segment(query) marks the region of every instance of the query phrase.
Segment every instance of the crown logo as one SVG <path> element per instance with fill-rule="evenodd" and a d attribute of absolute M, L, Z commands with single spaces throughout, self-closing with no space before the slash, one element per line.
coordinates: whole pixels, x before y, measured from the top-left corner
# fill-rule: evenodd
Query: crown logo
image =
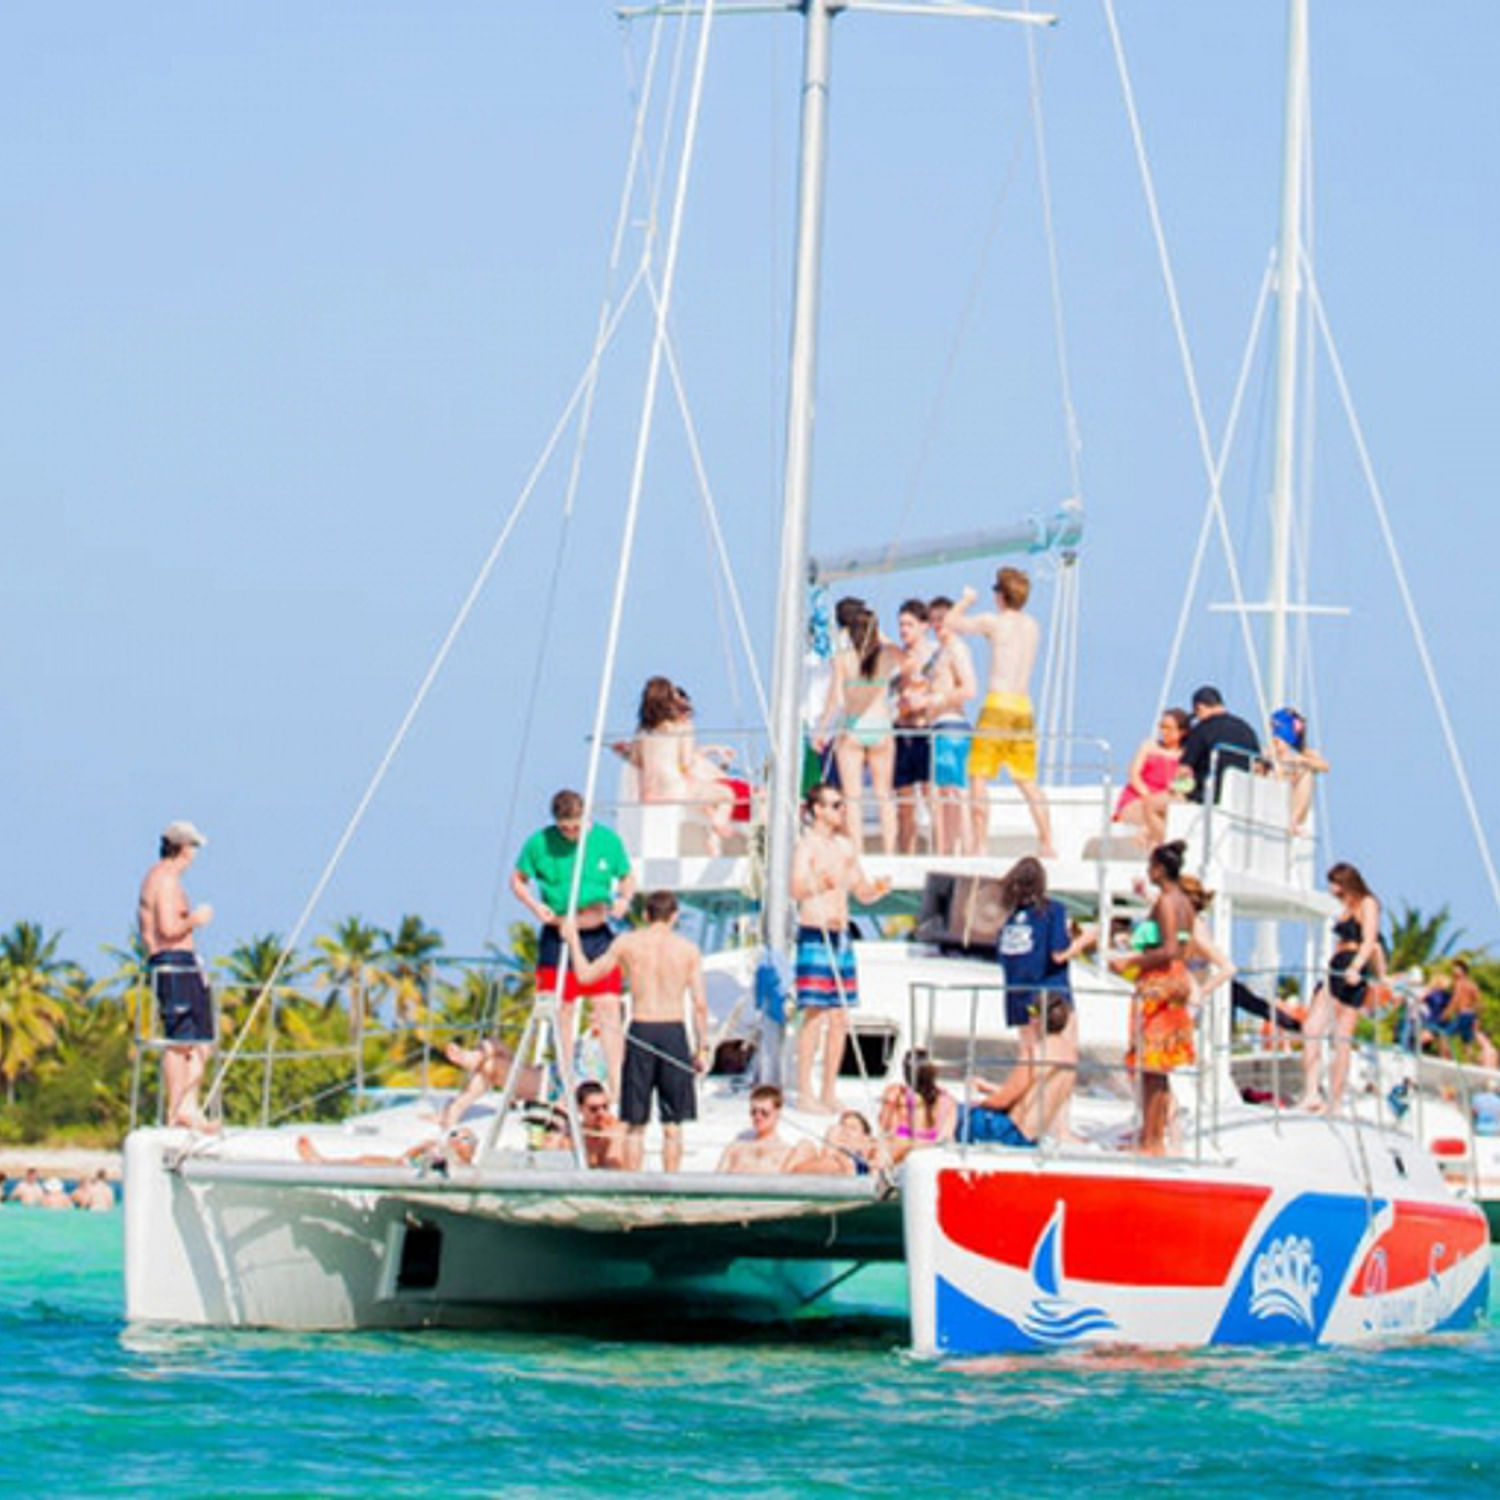
<path fill-rule="evenodd" d="M 1314 1304 L 1322 1283 L 1322 1274 L 1316 1262 L 1313 1244 L 1310 1239 L 1293 1235 L 1274 1241 L 1256 1257 L 1252 1271 L 1252 1295 L 1249 1308 L 1252 1316 L 1262 1319 L 1281 1316 L 1312 1329 L 1314 1325 Z"/>

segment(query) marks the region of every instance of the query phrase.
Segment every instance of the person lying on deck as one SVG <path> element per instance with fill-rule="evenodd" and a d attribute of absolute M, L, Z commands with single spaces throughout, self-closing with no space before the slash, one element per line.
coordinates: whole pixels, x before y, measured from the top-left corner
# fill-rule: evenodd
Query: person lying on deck
<path fill-rule="evenodd" d="M 1056 1122 L 1074 1089 L 1078 1054 L 1076 1042 L 1067 1028 L 1071 1011 L 1061 996 L 1051 996 L 1046 999 L 1041 1047 L 1030 1059 L 1022 1058 L 998 1086 L 976 1078 L 974 1082 L 979 1098 L 976 1106 L 961 1109 L 957 1139 L 972 1142 L 991 1142 L 1020 1147 L 1034 1147 Z"/>
<path fill-rule="evenodd" d="M 306 1135 L 298 1137 L 297 1148 L 299 1158 L 308 1164 L 351 1166 L 394 1166 L 409 1165 L 424 1169 L 444 1170 L 454 1162 L 460 1165 L 471 1165 L 477 1150 L 477 1136 L 466 1127 L 446 1132 L 441 1136 L 418 1143 L 399 1155 L 368 1153 L 345 1157 L 325 1155 Z"/>
<path fill-rule="evenodd" d="M 806 1174 L 869 1176 L 889 1165 L 889 1158 L 864 1115 L 854 1110 L 845 1110 L 828 1130 L 821 1142 L 801 1141 L 791 1150 L 785 1169 L 789 1173 Z"/>

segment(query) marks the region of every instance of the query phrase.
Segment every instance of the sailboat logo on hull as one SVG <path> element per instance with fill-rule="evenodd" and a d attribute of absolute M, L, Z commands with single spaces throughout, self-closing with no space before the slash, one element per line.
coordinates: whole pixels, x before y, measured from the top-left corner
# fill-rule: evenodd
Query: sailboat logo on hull
<path fill-rule="evenodd" d="M 1022 1331 L 1041 1344 L 1060 1345 L 1116 1328 L 1117 1324 L 1102 1307 L 1081 1303 L 1060 1294 L 1062 1261 L 1062 1237 L 1064 1204 L 1059 1202 L 1036 1247 L 1029 1267 L 1037 1292 L 1021 1322 Z"/>

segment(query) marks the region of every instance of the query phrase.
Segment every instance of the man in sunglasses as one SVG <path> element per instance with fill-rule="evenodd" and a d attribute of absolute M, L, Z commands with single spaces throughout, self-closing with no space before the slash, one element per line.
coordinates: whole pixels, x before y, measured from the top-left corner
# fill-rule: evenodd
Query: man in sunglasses
<path fill-rule="evenodd" d="M 720 1160 L 718 1170 L 722 1172 L 749 1174 L 773 1174 L 786 1170 L 794 1148 L 778 1134 L 784 1100 L 781 1091 L 776 1085 L 762 1084 L 752 1089 L 749 1100 L 751 1129 L 729 1145 Z"/>

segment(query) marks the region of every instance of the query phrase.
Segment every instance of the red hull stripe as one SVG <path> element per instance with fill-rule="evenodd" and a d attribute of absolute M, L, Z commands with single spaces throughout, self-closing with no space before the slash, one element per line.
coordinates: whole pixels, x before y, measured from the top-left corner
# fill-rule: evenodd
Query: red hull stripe
<path fill-rule="evenodd" d="M 1217 1287 L 1227 1280 L 1247 1234 L 1271 1192 L 1266 1186 L 1123 1179 L 1048 1173 L 972 1173 L 953 1168 L 939 1174 L 937 1215 L 943 1235 L 966 1251 L 1025 1270 L 1058 1203 L 1066 1202 L 1063 1230 L 1063 1274 L 1069 1278 L 1105 1284 L 1172 1287 Z"/>
<path fill-rule="evenodd" d="M 1471 1256 L 1488 1250 L 1488 1226 L 1481 1211 L 1462 1204 L 1398 1203 L 1394 1205 L 1394 1222 L 1363 1260 L 1352 1284 L 1356 1297 L 1397 1291 L 1425 1282 L 1431 1274 L 1443 1272 Z"/>

